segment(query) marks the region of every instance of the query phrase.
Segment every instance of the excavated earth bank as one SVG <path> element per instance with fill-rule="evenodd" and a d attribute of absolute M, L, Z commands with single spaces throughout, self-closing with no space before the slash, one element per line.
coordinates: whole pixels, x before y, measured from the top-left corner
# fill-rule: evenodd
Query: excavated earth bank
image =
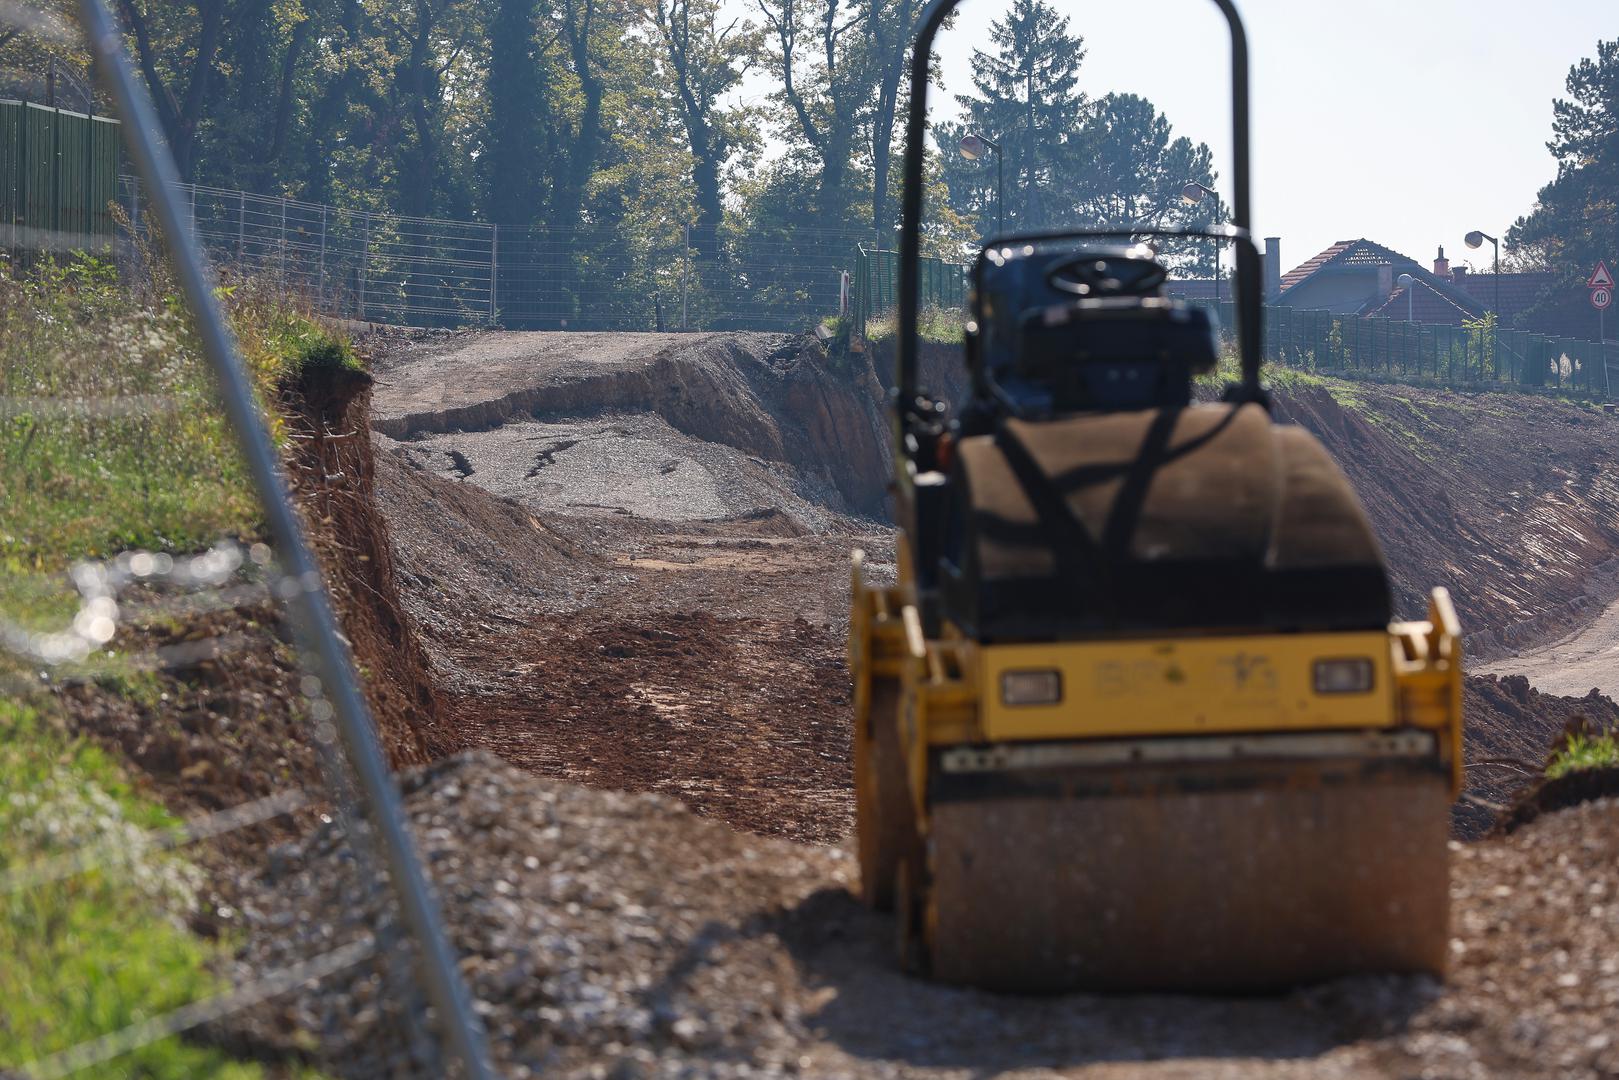
<path fill-rule="evenodd" d="M 379 359 L 380 505 L 399 541 L 407 605 L 422 625 L 466 739 L 538 772 L 609 786 L 665 791 L 741 826 L 806 839 L 836 839 L 848 824 L 844 723 L 848 709 L 840 661 L 847 549 L 861 544 L 890 559 L 890 533 L 877 522 L 887 462 L 879 403 L 890 360 L 885 353 L 828 360 L 812 342 L 777 335 L 461 334 L 419 336 L 387 348 Z M 1496 655 L 1510 672 L 1509 646 L 1593 618 L 1619 582 L 1619 458 L 1614 419 L 1588 406 L 1526 395 L 1450 394 L 1408 387 L 1302 381 L 1277 395 L 1277 414 L 1312 429 L 1351 473 L 1388 551 L 1401 614 L 1422 617 L 1430 585 L 1449 585 L 1467 626 L 1469 655 Z M 1469 756 L 1507 761 L 1471 769 L 1469 800 L 1457 808 L 1458 836 L 1478 836 L 1522 780 L 1521 761 L 1537 761 L 1573 712 L 1605 714 L 1604 705 L 1469 682 Z M 922 357 L 924 382 L 950 397 L 964 391 L 954 349 L 930 348 Z"/>
<path fill-rule="evenodd" d="M 892 928 L 849 896 L 848 695 L 841 655 L 847 549 L 866 545 L 891 570 L 892 534 L 877 517 L 885 467 L 876 373 L 856 360 L 836 367 L 805 342 L 770 336 L 422 335 L 397 343 L 379 366 L 377 493 L 394 540 L 404 604 L 422 631 L 452 738 L 500 755 L 464 757 L 407 778 L 410 805 L 504 1063 L 515 1075 L 1118 1076 L 1619 1076 L 1612 1022 L 1619 1013 L 1619 964 L 1612 957 L 1619 805 L 1604 799 L 1545 814 L 1506 837 L 1456 848 L 1454 975 L 1442 990 L 1420 979 L 1359 979 L 1276 998 L 1001 998 L 904 979 L 890 961 Z M 1355 403 L 1311 390 L 1283 400 L 1284 411 L 1317 429 L 1355 477 L 1389 548 L 1407 614 L 1427 583 L 1451 583 L 1484 646 L 1540 619 L 1568 624 L 1600 605 L 1599 567 L 1614 548 L 1612 485 L 1575 451 L 1586 435 L 1600 464 L 1613 452 L 1606 419 L 1563 403 L 1487 396 L 1465 406 L 1399 388 L 1354 387 Z M 246 909 L 264 925 L 246 954 L 260 963 L 306 955 L 360 930 L 334 826 L 283 850 Z M 237 1036 L 268 1047 L 296 1045 L 296 1032 L 340 1033 L 325 1064 L 344 1075 L 376 1075 L 386 1054 L 379 974 L 362 970 L 265 1008 Z M 1571 713 L 1613 710 L 1605 699 L 1551 699 L 1518 680 L 1470 680 L 1471 754 L 1535 762 Z M 1517 779 L 1497 765 L 1478 791 L 1501 802 Z M 1533 463 L 1530 434 L 1565 456 Z M 1508 512 L 1492 477 L 1514 484 Z M 1406 440 L 1419 415 L 1434 429 Z"/>

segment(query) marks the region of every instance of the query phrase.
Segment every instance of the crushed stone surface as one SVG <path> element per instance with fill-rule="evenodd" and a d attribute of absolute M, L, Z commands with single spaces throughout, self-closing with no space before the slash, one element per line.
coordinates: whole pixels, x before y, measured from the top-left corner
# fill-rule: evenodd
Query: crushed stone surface
<path fill-rule="evenodd" d="M 407 464 L 454 481 L 467 480 L 500 497 L 514 498 L 537 512 L 572 514 L 606 513 L 670 522 L 727 519 L 774 510 L 787 513 L 810 531 L 826 532 L 840 525 L 840 516 L 825 509 L 839 499 L 820 479 L 724 444 L 706 441 L 681 432 L 655 414 L 621 413 L 550 422 L 532 421 L 511 422 L 490 430 L 433 435 L 397 445 Z"/>
<path fill-rule="evenodd" d="M 862 908 L 849 892 L 857 870 L 847 850 L 749 835 L 699 817 L 671 798 L 603 791 L 532 776 L 486 754 L 468 754 L 410 774 L 403 781 L 408 811 L 504 1076 L 724 1077 L 769 1076 L 948 1078 L 998 1077 L 1609 1077 L 1618 1075 L 1619 960 L 1609 946 L 1619 894 L 1619 801 L 1601 800 L 1546 816 L 1505 839 L 1458 847 L 1454 855 L 1455 940 L 1450 980 L 1366 976 L 1272 997 L 1092 996 L 1020 998 L 936 985 L 900 974 L 891 953 L 892 924 Z M 256 933 L 243 959 L 263 971 L 351 940 L 379 915 L 380 896 L 364 889 L 335 822 L 282 849 L 243 910 Z M 342 1076 L 381 1076 L 399 1050 L 389 1048 L 385 972 L 374 961 L 253 1011 L 236 1034 L 278 1045 L 312 1034 L 342 1033 L 320 1062 Z"/>

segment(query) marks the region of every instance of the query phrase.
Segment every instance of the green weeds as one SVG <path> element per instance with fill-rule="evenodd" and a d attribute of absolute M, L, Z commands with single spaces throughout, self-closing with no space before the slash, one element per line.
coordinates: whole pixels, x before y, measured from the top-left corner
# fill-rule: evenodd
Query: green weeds
<path fill-rule="evenodd" d="M 923 308 L 918 314 L 918 339 L 925 344 L 961 346 L 966 315 L 960 308 L 934 308 Z M 868 320 L 866 331 L 868 339 L 873 342 L 880 342 L 894 336 L 897 331 L 897 313 L 891 312 L 882 316 Z"/>
<path fill-rule="evenodd" d="M 0 834 L 0 1046 L 0 1070 L 17 1067 L 220 991 L 223 985 L 208 969 L 216 949 L 188 933 L 182 920 L 195 907 L 201 882 L 201 872 L 158 842 L 180 823 L 160 807 L 137 796 L 115 763 L 96 747 L 55 730 L 38 713 L 14 702 L 0 701 Z M 220 1051 L 170 1037 L 88 1072 L 85 1076 L 175 1078 L 206 1076 L 229 1080 L 262 1076 L 258 1066 L 234 1061 Z M 26 870 L 53 856 L 87 850 L 94 852 L 94 869 L 56 881 L 26 881 Z"/>
<path fill-rule="evenodd" d="M 73 616 L 80 600 L 61 571 L 76 561 L 138 548 L 181 553 L 202 549 L 223 535 L 256 536 L 262 513 L 184 307 L 160 281 L 131 292 L 107 263 L 83 258 L 36 268 L 23 280 L 0 270 L 0 610 L 27 629 L 59 628 Z M 160 842 L 179 822 L 134 791 L 114 760 L 90 743 L 69 736 L 21 699 L 0 700 L 0 1073 L 224 990 L 212 969 L 230 944 L 206 942 L 186 929 L 202 880 L 200 871 Z M 251 284 L 221 291 L 260 400 L 271 402 L 279 383 L 308 369 L 360 367 L 348 343 L 314 318 L 254 292 Z M 103 1076 L 257 1078 L 263 1070 L 209 1047 L 170 1037 L 84 1074 Z M 152 723 L 174 723 L 161 715 L 162 684 L 149 670 L 122 669 L 108 652 L 93 679 L 100 692 L 137 704 Z M 18 881 L 42 860 L 86 850 L 95 853 L 95 868 L 54 881 Z M 32 675 L 0 655 L 0 676 L 24 686 Z M 274 409 L 263 410 L 275 437 L 283 436 Z"/>
<path fill-rule="evenodd" d="M 1596 768 L 1619 767 L 1619 735 L 1609 733 L 1590 735 L 1578 733 L 1571 734 L 1560 748 L 1555 752 L 1545 768 L 1545 775 L 1550 781 L 1571 773 Z"/>
<path fill-rule="evenodd" d="M 118 283 L 112 266 L 87 258 L 43 268 L 24 282 L 0 273 L 0 438 L 0 576 L 55 571 L 77 558 L 100 557 L 131 548 L 173 551 L 195 550 L 226 534 L 252 534 L 261 514 L 185 310 L 172 296 L 143 304 Z M 251 293 L 233 289 L 225 295 L 255 384 L 266 401 L 279 380 L 306 368 L 359 368 L 349 344 L 314 319 Z"/>

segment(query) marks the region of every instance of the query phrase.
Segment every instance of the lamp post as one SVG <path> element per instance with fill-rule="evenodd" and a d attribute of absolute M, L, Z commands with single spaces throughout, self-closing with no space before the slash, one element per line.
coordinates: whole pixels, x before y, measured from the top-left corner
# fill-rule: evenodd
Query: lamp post
<path fill-rule="evenodd" d="M 1406 291 L 1408 300 L 1408 323 L 1414 322 L 1414 294 L 1415 278 L 1410 273 L 1401 273 L 1397 279 L 1397 283 Z"/>
<path fill-rule="evenodd" d="M 1478 249 L 1486 239 L 1493 245 L 1493 265 L 1492 274 L 1494 281 L 1494 311 L 1498 319 L 1500 318 L 1499 242 L 1496 238 L 1475 229 L 1467 234 L 1463 240 L 1470 249 Z"/>
<path fill-rule="evenodd" d="M 1213 198 L 1217 213 L 1219 204 L 1217 192 L 1195 181 L 1189 181 L 1182 187 L 1181 196 L 1184 202 L 1193 205 L 1199 204 L 1206 198 Z M 1220 245 L 1218 241 L 1215 246 L 1215 303 L 1217 312 L 1221 297 Z"/>
<path fill-rule="evenodd" d="M 994 152 L 997 168 L 997 234 L 1004 233 L 1004 168 L 1001 147 L 996 143 L 976 133 L 968 133 L 959 141 L 959 148 L 963 157 L 972 161 L 980 160 L 986 151 Z"/>

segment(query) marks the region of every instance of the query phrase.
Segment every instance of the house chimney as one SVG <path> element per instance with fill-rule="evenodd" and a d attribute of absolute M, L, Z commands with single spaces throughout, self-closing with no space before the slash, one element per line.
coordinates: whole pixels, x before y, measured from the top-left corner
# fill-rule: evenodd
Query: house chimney
<path fill-rule="evenodd" d="M 1264 240 L 1265 246 L 1263 256 L 1263 296 L 1265 301 L 1274 303 L 1281 290 L 1280 238 L 1268 237 Z"/>
<path fill-rule="evenodd" d="M 1455 282 L 1461 283 L 1469 271 L 1468 267 L 1463 263 L 1452 268 L 1452 277 Z"/>
<path fill-rule="evenodd" d="M 1433 266 L 1433 272 L 1435 276 L 1442 278 L 1446 278 L 1450 276 L 1451 270 L 1442 245 L 1440 245 Z"/>

